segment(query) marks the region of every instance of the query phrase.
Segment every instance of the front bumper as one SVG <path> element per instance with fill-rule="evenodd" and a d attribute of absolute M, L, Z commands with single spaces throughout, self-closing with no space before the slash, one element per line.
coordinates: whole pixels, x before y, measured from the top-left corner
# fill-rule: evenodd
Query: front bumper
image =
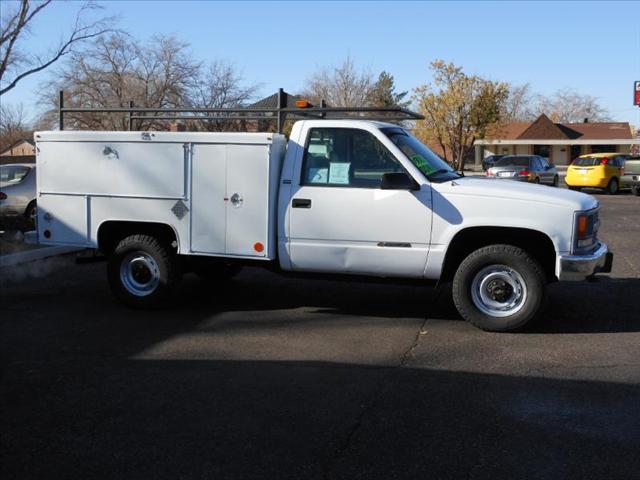
<path fill-rule="evenodd" d="M 609 251 L 606 244 L 600 243 L 599 247 L 593 252 L 589 254 L 579 255 L 560 255 L 558 261 L 558 279 L 561 281 L 580 281 L 596 273 L 611 273 L 613 258 L 613 253 Z"/>

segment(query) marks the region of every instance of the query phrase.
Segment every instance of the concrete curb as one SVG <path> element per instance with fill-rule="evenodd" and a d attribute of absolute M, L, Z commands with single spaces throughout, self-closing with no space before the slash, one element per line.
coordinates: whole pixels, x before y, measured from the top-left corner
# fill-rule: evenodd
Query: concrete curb
<path fill-rule="evenodd" d="M 8 267 L 39 260 L 50 257 L 84 250 L 81 248 L 76 247 L 54 246 L 52 247 L 44 247 L 44 248 L 0 256 L 0 267 Z"/>

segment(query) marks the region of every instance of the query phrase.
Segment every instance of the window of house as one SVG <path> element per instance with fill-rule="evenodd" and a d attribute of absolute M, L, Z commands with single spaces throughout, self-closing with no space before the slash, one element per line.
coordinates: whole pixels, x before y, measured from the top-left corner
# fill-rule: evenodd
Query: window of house
<path fill-rule="evenodd" d="M 403 168 L 388 150 L 369 132 L 357 129 L 333 128 L 315 128 L 310 131 L 308 143 L 304 154 L 301 184 L 306 185 L 329 186 L 344 186 L 364 188 L 379 188 L 382 175 L 386 173 L 403 172 Z"/>
<path fill-rule="evenodd" d="M 617 150 L 616 146 L 614 145 L 591 145 L 591 153 L 603 153 L 616 152 Z"/>
<path fill-rule="evenodd" d="M 546 158 L 550 158 L 551 150 L 551 149 L 550 145 L 534 145 L 533 153 L 536 155 Z"/>

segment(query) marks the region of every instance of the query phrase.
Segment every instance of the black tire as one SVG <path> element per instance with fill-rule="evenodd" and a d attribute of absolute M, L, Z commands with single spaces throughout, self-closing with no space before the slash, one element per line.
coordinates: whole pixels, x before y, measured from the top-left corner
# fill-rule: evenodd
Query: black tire
<path fill-rule="evenodd" d="M 568 189 L 574 191 L 581 191 L 581 187 L 572 186 L 568 186 Z"/>
<path fill-rule="evenodd" d="M 473 252 L 462 261 L 458 268 L 453 280 L 452 291 L 454 303 L 461 316 L 470 323 L 485 331 L 502 332 L 521 330 L 536 319 L 540 313 L 545 300 L 546 292 L 546 280 L 544 272 L 539 262 L 521 248 L 510 245 L 499 244 L 483 247 Z M 516 272 L 524 284 L 522 299 L 518 310 L 511 314 L 505 311 L 505 316 L 496 316 L 488 314 L 477 306 L 472 290 L 474 279 L 492 267 L 499 269 L 507 267 L 511 272 Z"/>
<path fill-rule="evenodd" d="M 555 176 L 554 177 L 552 186 L 554 187 L 558 187 L 559 185 L 559 178 L 557 175 Z"/>
<path fill-rule="evenodd" d="M 540 184 L 540 179 L 541 178 L 537 177 L 535 178 L 533 183 L 538 184 Z"/>
<path fill-rule="evenodd" d="M 640 196 L 640 186 L 636 185 L 635 185 L 631 187 L 632 194 L 636 196 Z"/>
<path fill-rule="evenodd" d="M 619 184 L 618 179 L 614 177 L 610 181 L 607 186 L 605 190 L 606 194 L 611 195 L 616 195 L 619 191 Z"/>
<path fill-rule="evenodd" d="M 28 205 L 25 211 L 24 215 L 26 224 L 28 229 L 36 229 L 37 204 L 36 200 L 32 200 Z"/>
<path fill-rule="evenodd" d="M 135 234 L 127 237 L 120 241 L 108 260 L 107 271 L 110 287 L 115 297 L 127 306 L 135 308 L 159 308 L 169 305 L 173 300 L 175 291 L 181 280 L 182 274 L 177 255 L 172 252 L 170 247 L 152 236 L 140 234 Z M 141 271 L 142 278 L 140 285 L 149 285 L 148 291 L 138 294 L 134 293 L 135 287 L 131 285 L 132 278 L 135 283 L 135 269 L 137 265 Z M 155 263 L 154 268 L 149 268 L 147 262 Z M 145 284 L 145 280 L 149 275 L 153 279 Z M 126 266 L 131 266 L 130 270 Z"/>

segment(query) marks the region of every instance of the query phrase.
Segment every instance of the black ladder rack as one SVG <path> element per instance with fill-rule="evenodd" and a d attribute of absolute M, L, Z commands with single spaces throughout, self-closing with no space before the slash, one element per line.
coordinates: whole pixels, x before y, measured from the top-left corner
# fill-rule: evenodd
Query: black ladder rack
<path fill-rule="evenodd" d="M 286 107 L 286 94 L 281 87 L 277 95 L 277 107 L 271 108 L 151 108 L 135 107 L 131 100 L 128 108 L 119 107 L 109 108 L 64 107 L 64 91 L 59 92 L 58 118 L 59 130 L 64 130 L 64 113 L 121 113 L 127 115 L 128 123 L 128 130 L 133 130 L 133 121 L 138 120 L 165 120 L 169 121 L 186 120 L 231 121 L 276 121 L 276 131 L 281 134 L 285 120 L 308 119 L 349 119 L 387 121 L 421 120 L 425 117 L 418 113 L 405 108 L 395 107 L 382 108 L 374 107 L 327 107 L 323 100 L 320 107 L 312 106 L 306 107 Z"/>

